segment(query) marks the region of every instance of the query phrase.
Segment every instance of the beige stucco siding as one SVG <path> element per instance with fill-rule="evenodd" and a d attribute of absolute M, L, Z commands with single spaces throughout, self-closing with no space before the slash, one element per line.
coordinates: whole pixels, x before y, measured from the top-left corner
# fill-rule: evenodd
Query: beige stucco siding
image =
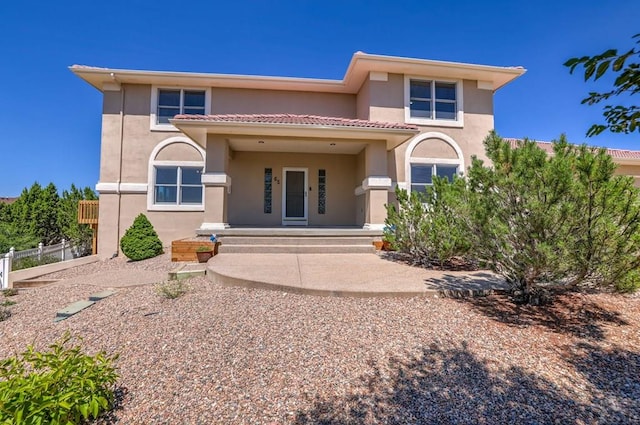
<path fill-rule="evenodd" d="M 121 92 L 116 92 L 106 91 L 103 96 L 103 113 L 102 118 L 101 141 L 100 172 L 100 181 L 116 182 L 119 177 L 120 135 L 121 121 L 120 113 L 121 103 Z"/>
<path fill-rule="evenodd" d="M 118 194 L 100 194 L 100 207 L 98 252 L 102 258 L 109 257 L 118 250 L 119 240 L 124 234 L 127 228 L 131 226 L 135 217 L 141 213 L 145 214 L 152 224 L 164 246 L 168 248 L 173 240 L 194 236 L 196 229 L 201 227 L 203 212 L 171 212 L 147 211 L 147 194 L 121 194 L 120 207 L 121 214 L 119 228 L 117 219 L 118 203 Z"/>
<path fill-rule="evenodd" d="M 401 123 L 405 121 L 404 114 L 404 76 L 401 74 L 388 74 L 388 81 L 370 81 L 369 89 L 370 103 L 370 110 L 369 119 L 372 121 L 393 122 L 397 122 Z"/>
<path fill-rule="evenodd" d="M 470 164 L 471 158 L 474 154 L 482 159 L 486 159 L 482 142 L 489 132 L 494 128 L 493 109 L 493 92 L 489 90 L 478 90 L 476 81 L 463 80 L 463 93 L 464 127 L 451 127 L 418 125 L 422 133 L 440 133 L 452 138 L 463 153 L 465 168 Z M 370 111 L 370 119 L 374 121 L 395 122 L 405 122 L 404 99 L 404 75 L 398 74 L 388 74 L 388 81 L 370 81 L 369 87 L 371 104 Z M 406 181 L 405 166 L 406 151 L 411 139 L 388 153 L 388 174 L 394 181 Z M 443 153 L 445 158 L 451 158 L 451 153 Z"/>
<path fill-rule="evenodd" d="M 151 85 L 124 85 L 124 125 L 122 151 L 123 156 L 121 181 L 127 183 L 146 183 L 148 179 L 148 163 L 150 155 L 158 143 L 171 137 L 184 136 L 178 131 L 150 131 L 150 107 Z M 102 137 L 100 182 L 116 182 L 120 177 L 118 171 L 120 160 L 120 118 L 121 92 L 105 92 Z"/>
<path fill-rule="evenodd" d="M 229 202 L 228 218 L 230 225 L 278 226 L 282 224 L 283 167 L 308 168 L 308 211 L 309 225 L 354 225 L 354 216 L 355 204 L 353 183 L 355 179 L 356 159 L 355 155 L 311 154 L 279 153 L 235 152 L 232 160 L 229 164 L 229 173 L 232 179 L 232 186 Z M 273 173 L 272 206 L 272 213 L 264 214 L 264 168 L 271 168 Z M 318 214 L 318 169 L 326 169 L 326 214 Z"/>
<path fill-rule="evenodd" d="M 370 112 L 370 82 L 368 78 L 366 78 L 357 94 L 356 105 L 357 103 L 357 118 L 359 119 L 368 120 Z"/>
<path fill-rule="evenodd" d="M 626 164 L 621 164 L 616 167 L 615 174 L 623 175 L 627 175 L 633 177 L 636 187 L 640 187 L 640 164 L 636 165 Z"/>
<path fill-rule="evenodd" d="M 356 96 L 349 94 L 317 93 L 286 91 L 238 89 L 224 88 L 212 88 L 212 114 L 272 114 L 287 113 L 356 118 Z"/>

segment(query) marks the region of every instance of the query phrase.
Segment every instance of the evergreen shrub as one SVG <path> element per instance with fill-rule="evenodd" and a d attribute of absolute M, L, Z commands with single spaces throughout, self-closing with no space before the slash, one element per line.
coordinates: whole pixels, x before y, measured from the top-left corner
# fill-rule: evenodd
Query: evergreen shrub
<path fill-rule="evenodd" d="M 163 253 L 162 243 L 159 238 L 152 225 L 145 215 L 141 213 L 135 219 L 131 227 L 128 228 L 120 241 L 120 247 L 125 256 L 134 261 L 138 261 L 154 257 Z"/>

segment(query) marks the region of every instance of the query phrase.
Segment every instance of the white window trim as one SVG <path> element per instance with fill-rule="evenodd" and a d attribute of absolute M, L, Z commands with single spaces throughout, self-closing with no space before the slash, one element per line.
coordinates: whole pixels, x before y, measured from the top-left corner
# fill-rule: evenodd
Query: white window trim
<path fill-rule="evenodd" d="M 464 126 L 463 93 L 463 80 L 452 80 L 426 77 L 424 76 L 420 76 L 404 75 L 404 99 L 405 121 L 407 123 L 429 126 L 450 127 L 460 128 Z M 411 80 L 428 81 L 447 83 L 452 83 L 456 85 L 456 103 L 457 107 L 456 116 L 456 120 L 431 119 L 425 118 L 412 117 L 410 107 L 410 86 Z M 435 92 L 431 94 L 435 97 Z"/>
<path fill-rule="evenodd" d="M 156 177 L 155 166 L 172 166 L 199 167 L 203 169 L 203 175 L 205 171 L 206 151 L 194 142 L 184 137 L 175 136 L 177 137 L 171 137 L 159 143 L 154 149 L 150 155 L 148 165 L 148 177 L 147 208 L 148 211 L 204 211 L 205 199 L 205 191 L 203 186 L 202 204 L 175 205 L 161 204 L 155 204 L 155 181 Z M 201 156 L 202 161 L 187 161 L 157 160 L 155 159 L 160 151 L 164 148 L 175 143 L 185 143 L 197 149 Z"/>
<path fill-rule="evenodd" d="M 411 164 L 417 164 L 436 165 L 440 164 L 447 165 L 458 165 L 458 175 L 464 175 L 465 165 L 463 153 L 461 149 L 454 139 L 444 133 L 436 132 L 427 132 L 415 136 L 408 145 L 405 155 L 405 189 L 410 192 L 412 185 Z M 428 139 L 439 139 L 450 145 L 456 152 L 458 159 L 446 158 L 418 157 L 412 157 L 412 153 L 419 143 Z"/>
<path fill-rule="evenodd" d="M 195 87 L 180 87 L 164 86 L 152 85 L 151 91 L 150 112 L 150 130 L 155 131 L 172 131 L 176 132 L 180 131 L 176 127 L 169 123 L 157 123 L 158 93 L 159 89 L 176 90 L 181 90 L 181 100 L 183 91 L 205 91 L 205 108 L 204 113 L 208 116 L 211 112 L 211 88 Z"/>

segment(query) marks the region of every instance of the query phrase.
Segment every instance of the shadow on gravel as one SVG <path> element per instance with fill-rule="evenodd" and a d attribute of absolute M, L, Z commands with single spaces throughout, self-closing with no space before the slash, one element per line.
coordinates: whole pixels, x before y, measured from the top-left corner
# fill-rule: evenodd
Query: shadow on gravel
<path fill-rule="evenodd" d="M 610 350 L 605 350 L 600 347 L 591 344 L 581 343 L 576 348 L 568 360 L 597 390 L 592 395 L 592 403 L 604 407 L 606 410 L 626 418 L 626 423 L 640 423 L 640 353 L 617 348 Z"/>
<path fill-rule="evenodd" d="M 485 272 L 478 271 L 476 272 L 470 272 L 463 276 L 458 276 L 446 274 L 439 278 L 432 278 L 425 280 L 425 285 L 429 288 L 447 292 L 460 292 L 464 293 L 491 290 L 507 290 L 508 286 L 501 277 Z"/>
<path fill-rule="evenodd" d="M 601 404 L 602 400 L 595 399 L 589 404 L 580 403 L 577 396 L 547 380 L 518 368 L 491 370 L 489 363 L 475 357 L 464 345 L 447 349 L 442 349 L 434 345 L 410 359 L 392 358 L 381 368 L 372 365 L 370 373 L 364 376 L 353 392 L 343 397 L 316 400 L 310 410 L 297 412 L 295 424 L 300 425 L 322 424 L 420 424 L 461 423 L 465 424 L 536 423 L 628 423 L 629 418 L 638 416 L 640 405 L 624 405 L 625 410 L 608 408 L 620 401 L 614 393 L 610 395 L 612 399 L 605 404 Z"/>
<path fill-rule="evenodd" d="M 543 326 L 554 332 L 572 335 L 578 337 L 595 340 L 604 340 L 603 324 L 629 325 L 618 312 L 608 310 L 576 293 L 567 293 L 554 296 L 552 305 L 536 306 L 516 304 L 506 296 L 500 295 L 494 295 L 486 297 L 472 298 L 458 298 L 457 301 L 470 305 L 475 310 L 497 321 L 513 326 L 523 327 L 535 325 Z"/>
<path fill-rule="evenodd" d="M 117 424 L 119 420 L 118 413 L 123 407 L 123 405 L 126 401 L 128 396 L 128 388 L 120 386 L 114 390 L 114 399 L 112 409 L 102 415 L 93 423 L 97 425 L 113 425 Z"/>

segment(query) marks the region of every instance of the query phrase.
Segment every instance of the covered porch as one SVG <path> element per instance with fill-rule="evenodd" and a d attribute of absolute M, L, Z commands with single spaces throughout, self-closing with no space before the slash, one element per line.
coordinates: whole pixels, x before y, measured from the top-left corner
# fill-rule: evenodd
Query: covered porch
<path fill-rule="evenodd" d="M 286 114 L 273 115 L 217 115 L 199 116 L 179 115 L 171 122 L 178 128 L 206 150 L 205 170 L 202 175 L 205 208 L 199 234 L 222 234 L 260 229 L 278 229 L 286 234 L 287 228 L 371 230 L 380 236 L 386 215 L 385 205 L 395 176 L 390 176 L 386 153 L 420 132 L 416 126 L 393 123 L 383 123 L 352 119 Z"/>

